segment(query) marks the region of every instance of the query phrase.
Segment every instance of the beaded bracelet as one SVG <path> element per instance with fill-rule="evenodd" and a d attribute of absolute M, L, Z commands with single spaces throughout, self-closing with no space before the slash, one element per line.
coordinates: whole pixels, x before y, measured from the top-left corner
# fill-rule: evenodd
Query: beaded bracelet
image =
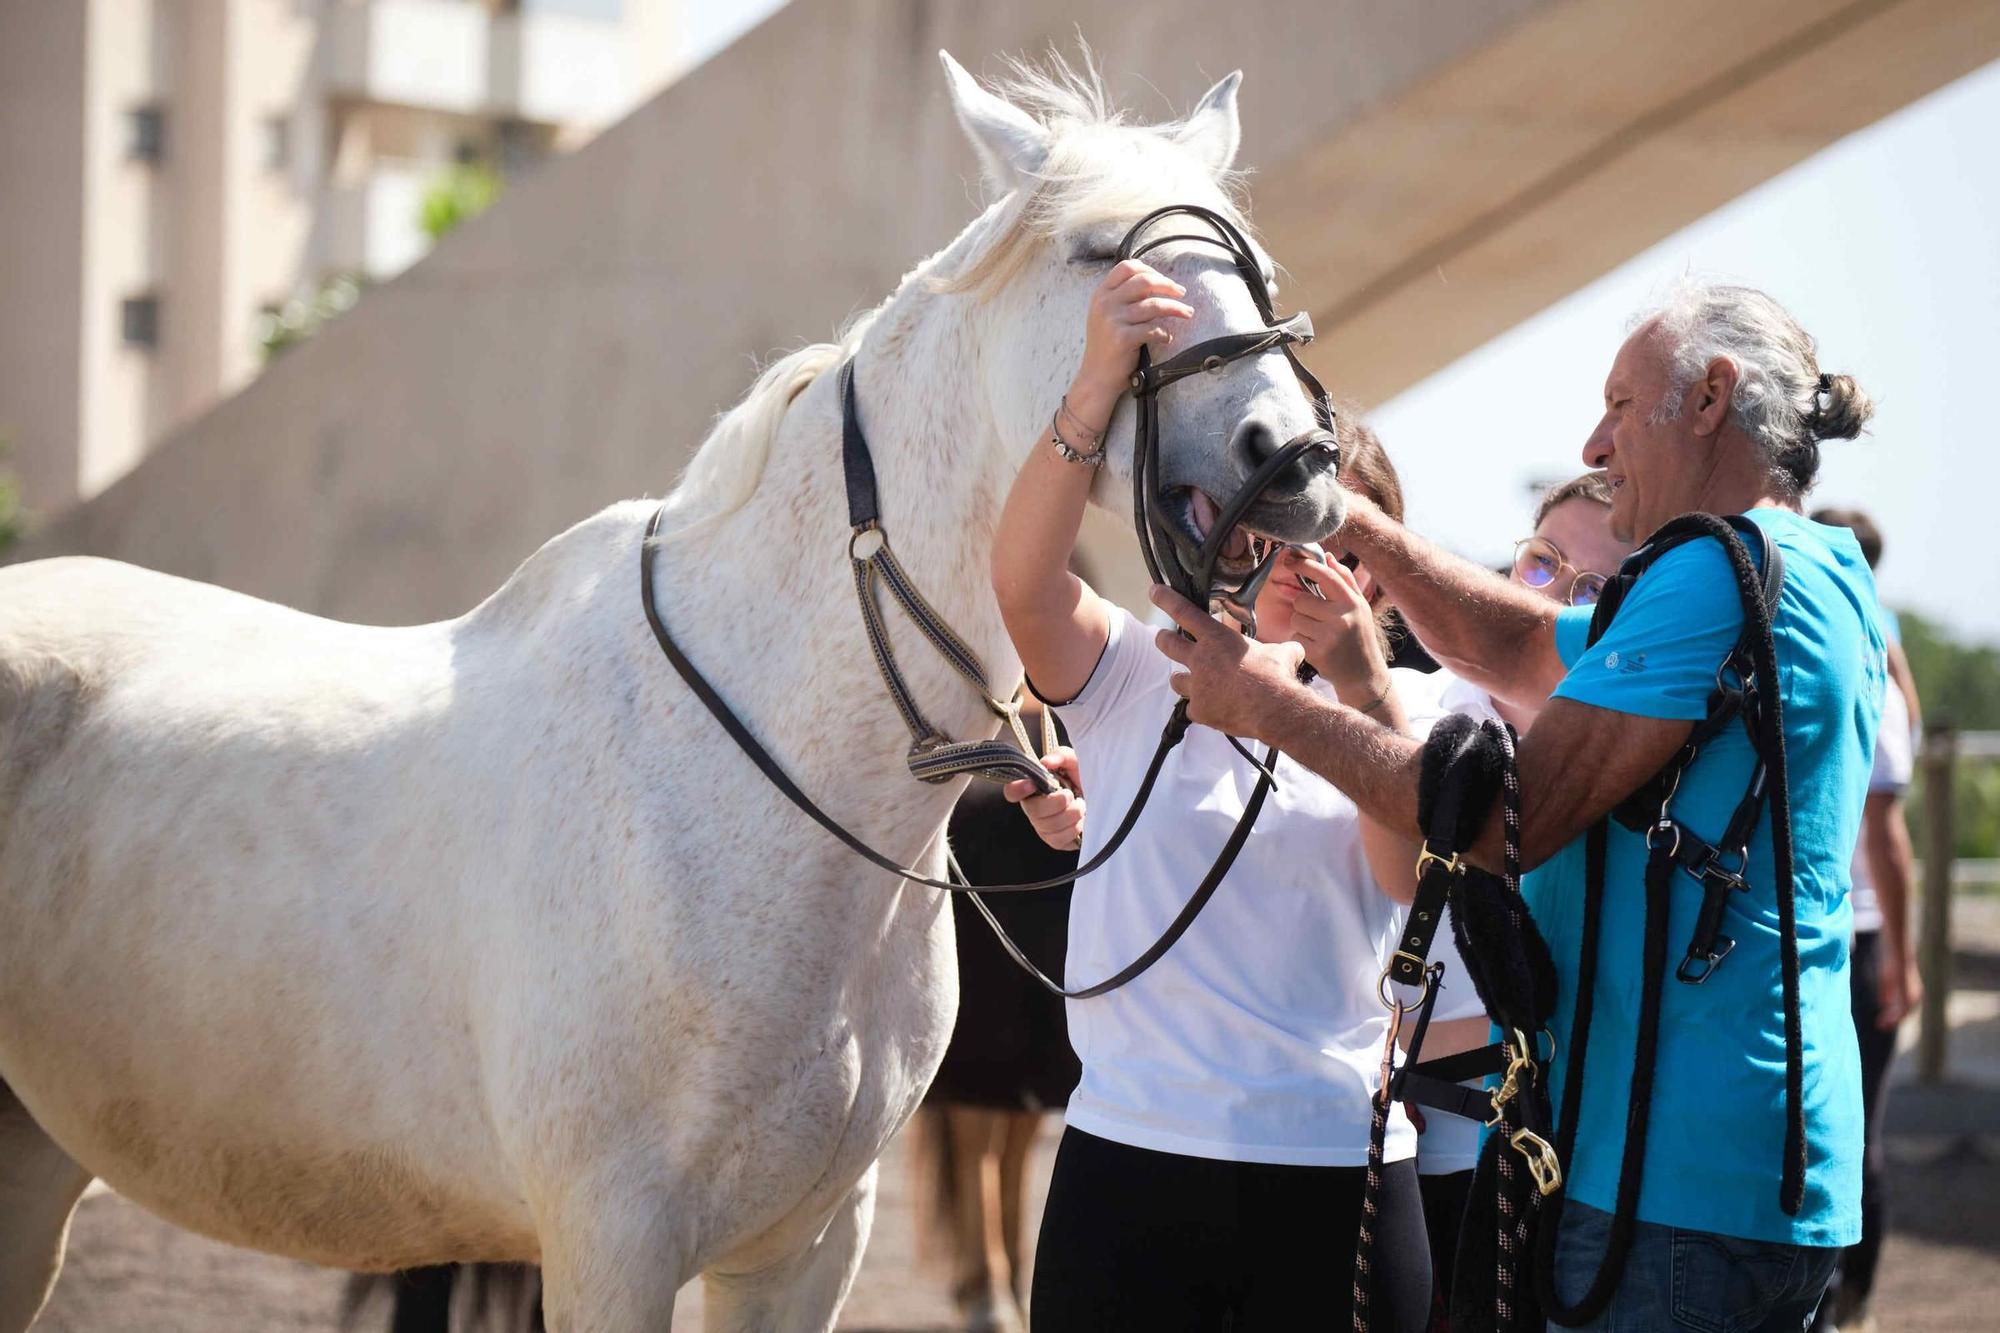
<path fill-rule="evenodd" d="M 1050 432 L 1055 450 L 1065 462 L 1095 468 L 1102 467 L 1104 460 L 1104 452 L 1102 448 L 1103 432 L 1089 432 L 1087 426 L 1083 432 L 1091 435 L 1090 444 L 1098 446 L 1087 452 L 1078 449 L 1070 444 L 1061 431 L 1061 417 L 1067 415 L 1081 427 L 1081 422 L 1067 406 L 1065 394 L 1058 408 L 1051 418 Z"/>

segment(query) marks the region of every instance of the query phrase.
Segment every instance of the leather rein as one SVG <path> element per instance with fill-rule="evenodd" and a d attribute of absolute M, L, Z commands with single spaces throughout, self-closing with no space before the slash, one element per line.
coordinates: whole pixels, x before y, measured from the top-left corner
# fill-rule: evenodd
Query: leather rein
<path fill-rule="evenodd" d="M 1138 412 L 1134 467 L 1134 520 L 1150 574 L 1203 605 L 1251 603 L 1283 549 L 1276 546 L 1242 582 L 1218 584 L 1216 567 L 1228 533 L 1268 487 L 1305 453 L 1325 449 L 1337 456 L 1330 397 L 1291 349 L 1313 338 L 1308 315 L 1278 321 L 1247 238 L 1228 219 L 1196 204 L 1157 209 L 1130 229 L 1118 251 L 1120 261 L 1174 241 L 1197 241 L 1223 247 L 1249 287 L 1266 327 L 1209 339 L 1156 366 L 1142 347 L 1131 385 Z M 913 740 L 906 761 L 914 778 L 936 784 L 964 774 L 998 782 L 1027 778 L 1045 795 L 1057 784 L 1035 755 L 1015 702 L 998 699 L 977 656 L 921 596 L 893 554 L 881 517 L 873 462 L 859 418 L 852 357 L 838 372 L 843 419 L 843 466 L 850 524 L 848 553 L 861 614 L 879 673 Z M 1004 930 L 980 895 L 1059 888 L 1096 871 L 1123 845 L 1149 801 L 1168 757 L 1189 729 L 1185 700 L 1177 702 L 1131 803 L 1105 845 L 1072 873 L 1039 881 L 970 886 L 947 845 L 948 880 L 926 876 L 869 846 L 816 803 L 747 727 L 676 642 L 658 610 L 653 569 L 664 503 L 649 521 L 640 553 L 640 589 L 645 617 L 666 659 L 723 730 L 779 793 L 858 857 L 906 881 L 969 897 L 1011 958 L 1047 990 L 1066 999 L 1091 998 L 1122 986 L 1148 970 L 1184 935 L 1234 863 L 1274 783 L 1275 747 L 1267 750 L 1243 814 L 1204 878 L 1160 937 L 1126 967 L 1092 985 L 1067 990 L 1042 972 Z M 1179 552 L 1185 544 L 1158 509 L 1158 391 L 1196 372 L 1217 372 L 1231 362 L 1273 350 L 1283 351 L 1313 401 L 1320 428 L 1288 443 L 1260 466 L 1219 514 L 1188 571 Z M 971 684 L 997 718 L 1008 724 L 1018 745 L 994 739 L 955 742 L 926 720 L 894 659 L 879 598 L 884 587 L 940 655 Z M 1194 215 L 1215 228 L 1217 236 L 1185 234 L 1140 241 L 1154 222 L 1173 215 Z"/>

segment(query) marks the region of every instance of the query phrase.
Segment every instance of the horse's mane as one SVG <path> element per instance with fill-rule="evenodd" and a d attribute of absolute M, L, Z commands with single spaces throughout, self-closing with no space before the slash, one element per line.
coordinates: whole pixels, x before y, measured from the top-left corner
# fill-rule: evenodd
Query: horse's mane
<path fill-rule="evenodd" d="M 836 343 L 810 344 L 765 367 L 741 402 L 720 416 L 665 501 L 662 540 L 684 541 L 708 532 L 749 500 L 762 476 L 772 442 L 791 403 L 822 374 L 838 365 L 859 341 L 860 325 Z"/>
<path fill-rule="evenodd" d="M 1052 50 L 1039 65 L 1011 58 L 994 90 L 1051 130 L 1049 153 L 1032 189 L 1009 206 L 1005 200 L 969 260 L 946 274 L 931 274 L 929 263 L 910 273 L 898 291 L 919 280 L 938 293 L 993 292 L 1015 276 L 1036 244 L 1070 230 L 1145 212 L 1159 202 L 1159 162 L 1153 155 L 1137 151 L 1123 112 L 1113 103 L 1087 46 L 1076 64 Z M 740 402 L 719 418 L 667 499 L 661 540 L 680 541 L 707 533 L 748 501 L 761 479 L 772 442 L 790 404 L 822 374 L 840 364 L 858 345 L 873 314 L 856 321 L 836 343 L 811 344 L 766 367 Z M 1224 211 L 1248 230 L 1240 205 L 1240 175 L 1227 171 L 1217 182 Z M 1181 121 L 1146 128 L 1164 139 L 1175 134 Z"/>

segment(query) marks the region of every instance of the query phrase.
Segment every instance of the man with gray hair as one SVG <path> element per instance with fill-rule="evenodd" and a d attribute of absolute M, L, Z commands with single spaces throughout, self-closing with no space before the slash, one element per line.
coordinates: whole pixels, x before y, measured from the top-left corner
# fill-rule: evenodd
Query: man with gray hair
<path fill-rule="evenodd" d="M 1423 540 L 1357 499 L 1337 540 L 1362 560 L 1443 664 L 1499 697 L 1543 708 L 1518 750 L 1524 897 L 1554 957 L 1558 992 L 1553 1036 L 1568 1068 L 1552 1091 L 1573 1139 L 1546 1313 L 1564 1327 L 1800 1329 L 1818 1304 L 1841 1247 L 1858 1239 L 1862 1125 L 1857 1045 L 1848 1005 L 1848 862 L 1861 821 L 1883 688 L 1883 649 L 1871 577 L 1851 532 L 1811 523 L 1798 511 L 1817 473 L 1821 440 L 1857 436 L 1872 408 L 1851 377 L 1821 373 L 1812 338 L 1768 295 L 1743 287 L 1689 284 L 1637 321 L 1605 380 L 1603 415 L 1582 453 L 1613 487 L 1612 530 L 1627 541 L 1691 512 L 1745 516 L 1749 557 L 1783 571 L 1769 626 L 1783 723 L 1755 742 L 1743 725 L 1711 725 L 1729 683 L 1756 583 L 1709 537 L 1637 551 L 1613 616 L 1559 607 Z M 1161 634 L 1161 648 L 1189 669 L 1175 679 L 1195 722 L 1272 744 L 1335 783 L 1384 826 L 1416 832 L 1421 745 L 1297 685 L 1295 647 L 1252 643 L 1163 588 L 1153 597 L 1192 638 Z M 1502 830 L 1496 814 L 1467 856 L 1482 867 L 1502 866 Z M 1579 996 L 1586 895 L 1598 920 L 1589 995 Z M 1638 815 L 1633 797 L 1669 772 L 1679 785 Z M 1649 872 L 1666 885 L 1665 925 L 1648 921 Z M 1649 866 L 1649 839 L 1672 821 L 1672 860 Z M 1745 808 L 1756 818 L 1743 847 L 1717 846 Z M 1571 1038 L 1587 1021 L 1588 1044 L 1580 1074 Z M 1658 1027 L 1645 1036 L 1649 989 Z M 1778 781 L 1761 792 L 1760 760 Z M 1721 855 L 1682 859 L 1688 845 Z"/>

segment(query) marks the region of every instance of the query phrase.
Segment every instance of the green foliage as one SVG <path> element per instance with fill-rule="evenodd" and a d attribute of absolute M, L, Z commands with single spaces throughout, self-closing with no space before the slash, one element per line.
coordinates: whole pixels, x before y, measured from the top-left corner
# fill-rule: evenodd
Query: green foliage
<path fill-rule="evenodd" d="M 28 515 L 23 502 L 18 478 L 11 468 L 4 466 L 4 461 L 12 454 L 12 441 L 7 437 L 0 434 L 0 551 L 4 551 L 23 536 L 28 526 Z"/>
<path fill-rule="evenodd" d="M 1990 646 L 1960 644 L 1946 636 L 1942 628 L 1910 611 L 1901 613 L 1902 640 L 1922 702 L 1927 727 L 1948 723 L 1962 731 L 2000 731 L 2000 651 Z M 1953 773 L 1954 849 L 1959 858 L 2000 858 L 2000 763 L 1961 760 Z M 1921 856 L 1925 801 L 1920 782 L 1907 806 L 1913 838 Z"/>
<path fill-rule="evenodd" d="M 1917 684 L 1927 722 L 1948 723 L 1962 730 L 2000 730 L 2000 648 L 1959 644 L 1946 636 L 1940 628 L 1914 612 L 1900 614 L 1903 646 Z"/>
<path fill-rule="evenodd" d="M 286 350 L 313 337 L 329 322 L 353 306 L 362 291 L 362 281 L 355 276 L 342 274 L 328 279 L 309 298 L 294 298 L 275 313 L 268 313 L 261 317 L 258 330 L 258 342 L 267 363 Z"/>
<path fill-rule="evenodd" d="M 481 163 L 460 163 L 447 168 L 436 177 L 427 189 L 421 203 L 420 226 L 435 242 L 488 208 L 501 194 L 503 183 L 499 173 L 491 167 Z"/>

